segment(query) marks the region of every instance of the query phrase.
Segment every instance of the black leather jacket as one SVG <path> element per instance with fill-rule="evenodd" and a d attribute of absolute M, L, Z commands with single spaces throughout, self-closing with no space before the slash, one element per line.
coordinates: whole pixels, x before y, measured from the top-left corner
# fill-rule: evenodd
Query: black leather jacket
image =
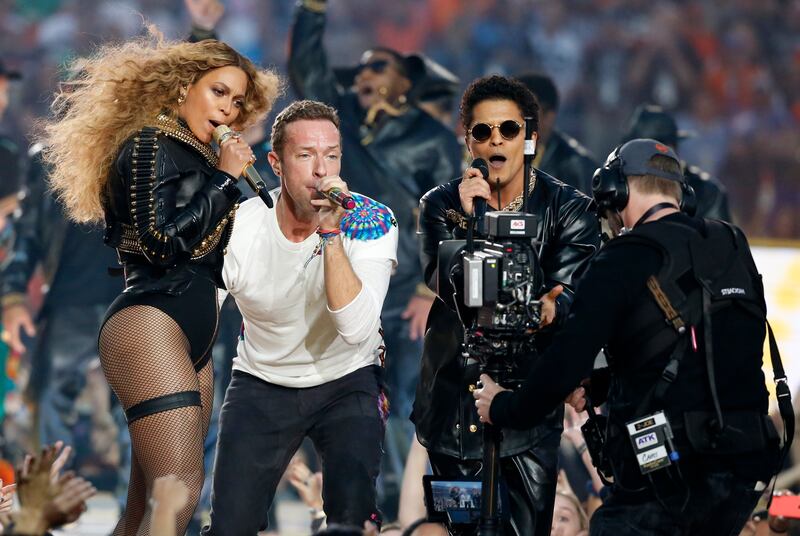
<path fill-rule="evenodd" d="M 684 164 L 684 174 L 688 183 L 694 189 L 697 200 L 697 205 L 696 216 L 709 219 L 717 219 L 729 222 L 732 222 L 728 201 L 727 192 L 718 180 L 714 178 L 708 173 L 695 166 Z"/>
<path fill-rule="evenodd" d="M 595 161 L 586 148 L 573 138 L 557 130 L 553 130 L 545 146 L 541 161 L 537 167 L 546 173 L 555 177 L 589 196 L 592 195 L 591 183 L 594 172 L 599 167 L 599 163 Z"/>
<path fill-rule="evenodd" d="M 221 277 L 222 260 L 233 224 L 233 217 L 240 195 L 235 179 L 223 171 L 216 169 L 216 156 L 209 146 L 202 144 L 181 124 L 171 122 L 145 128 L 124 143 L 111 170 L 106 197 L 106 243 L 117 249 L 120 261 L 125 270 L 126 292 L 157 292 L 175 295 L 181 294 L 194 276 L 210 277 L 219 287 L 224 287 Z"/>
<path fill-rule="evenodd" d="M 479 378 L 477 365 L 465 366 L 460 350 L 463 337 L 463 329 L 454 311 L 437 298 L 429 316 L 420 376 L 412 418 L 415 423 L 419 440 L 427 449 L 463 459 L 480 459 L 482 446 L 481 429 L 471 392 Z M 540 353 L 549 343 L 551 332 L 565 321 L 572 300 L 577 279 L 583 273 L 599 246 L 600 229 L 591 199 L 547 174 L 537 170 L 537 182 L 529 198 L 529 211 L 537 215 L 537 241 L 542 243 L 538 251 L 546 288 L 564 285 L 564 291 L 557 299 L 556 322 L 536 336 L 536 346 Z M 421 255 L 426 282 L 435 291 L 438 246 L 441 240 L 466 238 L 465 219 L 458 193 L 459 178 L 426 193 L 421 201 L 418 232 L 421 236 Z M 509 456 L 536 446 L 557 447 L 562 427 L 563 409 L 558 409 L 539 426 L 523 431 L 504 429 L 501 456 Z"/>
<path fill-rule="evenodd" d="M 407 106 L 402 114 L 395 117 L 383 115 L 370 128 L 364 125 L 365 111 L 359 104 L 355 93 L 338 85 L 323 45 L 323 35 L 326 18 L 324 13 L 313 12 L 302 6 L 298 6 L 292 34 L 288 69 L 292 86 L 300 97 L 322 101 L 335 107 L 340 115 L 343 152 L 341 175 L 351 189 L 378 200 L 391 207 L 397 220 L 400 233 L 397 270 L 392 277 L 383 310 L 384 315 L 402 311 L 408 300 L 423 281 L 418 258 L 418 243 L 415 234 L 419 199 L 427 191 L 459 174 L 461 163 L 461 149 L 454 134 L 438 121 L 416 106 Z"/>

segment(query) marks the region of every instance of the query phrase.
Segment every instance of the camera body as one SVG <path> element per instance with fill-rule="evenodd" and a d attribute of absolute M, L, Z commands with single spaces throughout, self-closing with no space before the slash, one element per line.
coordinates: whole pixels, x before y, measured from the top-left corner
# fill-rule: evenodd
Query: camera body
<path fill-rule="evenodd" d="M 449 291 L 453 297 L 452 306 L 458 311 L 465 330 L 465 354 L 476 359 L 483 365 L 497 357 L 506 362 L 501 368 L 509 371 L 514 357 L 532 343 L 532 336 L 538 328 L 541 317 L 541 303 L 538 299 L 543 287 L 543 275 L 534 246 L 537 224 L 535 214 L 516 212 L 490 212 L 485 215 L 481 229 L 487 239 L 474 241 L 471 246 L 466 240 L 452 240 L 440 242 L 439 255 L 439 295 L 447 302 Z M 461 275 L 463 284 L 457 281 Z"/>
<path fill-rule="evenodd" d="M 536 356 L 535 333 L 539 328 L 544 277 L 536 250 L 537 220 L 536 215 L 523 212 L 491 212 L 486 214 L 481 222 L 480 230 L 486 239 L 472 241 L 469 229 L 466 240 L 446 240 L 439 243 L 437 293 L 441 299 L 457 313 L 464 330 L 462 353 L 465 368 L 479 365 L 480 372 L 489 374 L 495 381 L 508 388 L 517 388 Z M 445 522 L 453 534 L 497 534 L 508 515 L 498 504 L 498 489 L 503 490 L 505 483 L 497 471 L 502 431 L 492 426 L 483 426 L 483 469 L 479 494 L 488 499 L 485 510 L 465 513 L 463 508 L 447 510 Z M 433 497 L 428 503 L 444 509 L 445 500 Z M 503 498 L 500 503 L 508 504 Z"/>

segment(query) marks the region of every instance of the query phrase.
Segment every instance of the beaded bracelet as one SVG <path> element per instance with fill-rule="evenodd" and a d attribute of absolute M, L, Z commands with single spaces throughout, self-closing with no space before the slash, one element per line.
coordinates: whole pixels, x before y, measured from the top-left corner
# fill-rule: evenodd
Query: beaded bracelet
<path fill-rule="evenodd" d="M 303 268 L 304 270 L 315 257 L 322 255 L 324 248 L 329 241 L 341 234 L 341 230 L 339 229 L 330 230 L 321 228 L 316 231 L 319 237 L 319 242 L 310 256 L 304 264 Z"/>

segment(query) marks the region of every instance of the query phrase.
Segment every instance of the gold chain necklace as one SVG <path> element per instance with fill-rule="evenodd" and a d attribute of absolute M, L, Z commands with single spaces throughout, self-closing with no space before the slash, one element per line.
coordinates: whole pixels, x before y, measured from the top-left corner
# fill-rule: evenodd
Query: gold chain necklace
<path fill-rule="evenodd" d="M 520 194 L 517 197 L 504 207 L 500 211 L 509 211 L 516 212 L 520 210 L 523 204 L 523 199 L 524 192 Z M 531 192 L 532 193 L 536 184 L 536 178 L 535 169 L 531 169 L 529 181 L 529 196 Z"/>
<path fill-rule="evenodd" d="M 459 210 L 451 209 L 447 209 L 445 213 L 446 217 L 462 229 L 467 229 L 468 225 L 468 219 Z M 501 211 L 517 212 L 522 208 L 524 190 L 522 194 L 518 195 L 514 200 L 502 208 Z M 535 170 L 532 169 L 529 181 L 529 195 L 533 191 L 536 184 L 536 179 Z"/>
<path fill-rule="evenodd" d="M 190 146 L 199 152 L 207 161 L 212 167 L 216 167 L 218 161 L 218 157 L 211 146 L 202 142 L 187 128 L 174 119 L 162 113 L 157 116 L 157 122 L 159 127 L 165 134 Z"/>

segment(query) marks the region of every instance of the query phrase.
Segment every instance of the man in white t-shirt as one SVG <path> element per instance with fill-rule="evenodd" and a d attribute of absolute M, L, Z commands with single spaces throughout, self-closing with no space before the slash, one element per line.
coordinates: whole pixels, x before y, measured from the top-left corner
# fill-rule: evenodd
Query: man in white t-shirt
<path fill-rule="evenodd" d="M 398 232 L 390 209 L 373 200 L 348 192 L 346 183 L 338 176 L 342 154 L 338 115 L 333 108 L 313 100 L 292 103 L 276 117 L 271 136 L 270 166 L 281 179 L 281 188 L 270 193 L 276 201 L 274 211 L 267 208 L 257 197 L 244 202 L 238 211 L 223 270 L 223 279 L 243 316 L 243 331 L 221 413 L 212 497 L 211 525 L 204 528 L 203 535 L 230 535 L 255 534 L 263 524 L 281 475 L 304 438 L 309 436 L 322 459 L 324 511 L 331 523 L 363 526 L 364 520 L 380 521 L 374 492 L 382 449 L 386 403 L 380 386 L 383 348 L 380 313 L 396 258 Z M 353 197 L 357 208 L 348 211 L 316 193 L 336 188 Z"/>

